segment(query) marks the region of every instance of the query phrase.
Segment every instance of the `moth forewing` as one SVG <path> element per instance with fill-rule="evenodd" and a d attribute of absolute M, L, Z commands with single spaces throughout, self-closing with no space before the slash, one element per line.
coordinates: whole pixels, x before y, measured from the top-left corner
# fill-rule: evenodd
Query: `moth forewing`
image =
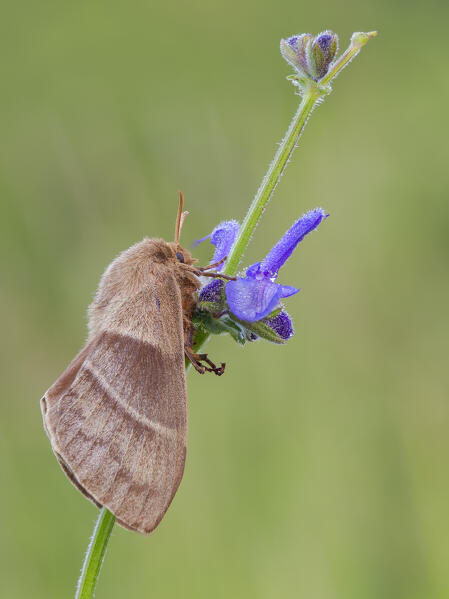
<path fill-rule="evenodd" d="M 106 270 L 100 282 L 96 296 L 89 310 L 89 342 L 63 374 L 46 393 L 42 401 L 44 423 L 54 451 L 69 479 L 98 505 L 106 506 L 123 526 L 148 534 L 157 526 L 171 502 L 182 478 L 185 460 L 187 433 L 187 400 L 184 361 L 184 345 L 189 316 L 194 304 L 193 293 L 199 286 L 198 279 L 180 266 L 175 250 L 181 250 L 186 264 L 193 263 L 189 253 L 177 244 L 170 244 L 162 240 L 147 239 L 122 253 Z"/>

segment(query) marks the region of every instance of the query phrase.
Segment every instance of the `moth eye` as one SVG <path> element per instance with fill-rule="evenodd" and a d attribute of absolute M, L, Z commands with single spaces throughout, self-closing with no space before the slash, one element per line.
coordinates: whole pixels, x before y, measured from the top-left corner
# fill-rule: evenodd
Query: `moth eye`
<path fill-rule="evenodd" d="M 176 256 L 179 262 L 184 263 L 184 257 L 182 253 L 180 252 L 176 252 Z"/>

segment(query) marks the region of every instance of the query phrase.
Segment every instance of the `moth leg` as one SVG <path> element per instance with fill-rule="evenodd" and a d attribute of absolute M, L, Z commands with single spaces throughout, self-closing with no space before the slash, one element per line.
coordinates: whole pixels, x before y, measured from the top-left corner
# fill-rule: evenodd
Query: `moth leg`
<path fill-rule="evenodd" d="M 214 372 L 217 376 L 221 376 L 224 372 L 226 363 L 221 363 L 220 367 L 218 367 L 208 358 L 208 354 L 197 354 L 198 358 L 202 361 L 206 362 L 211 368 L 206 368 L 207 371 Z"/>
<path fill-rule="evenodd" d="M 226 255 L 224 258 L 223 258 L 219 261 L 209 265 L 205 267 L 198 267 L 197 270 L 204 271 L 210 270 L 217 267 L 221 265 L 226 261 L 227 257 Z"/>
<path fill-rule="evenodd" d="M 187 357 L 190 361 L 193 366 L 200 374 L 204 374 L 206 370 L 206 368 L 199 363 L 196 358 L 196 354 L 190 348 L 185 345 L 184 350 Z"/>
<path fill-rule="evenodd" d="M 223 374 L 225 367 L 225 363 L 221 363 L 221 367 L 218 367 L 209 359 L 207 354 L 198 354 L 194 352 L 192 348 L 186 345 L 184 349 L 186 355 L 191 362 L 194 367 L 200 374 L 204 374 L 206 371 L 215 373 L 217 376 L 221 376 Z M 204 362 L 209 365 L 207 366 L 202 365 L 201 362 Z"/>
<path fill-rule="evenodd" d="M 237 277 L 233 277 L 226 275 L 225 275 L 218 273 L 205 272 L 197 269 L 192 270 L 198 277 L 202 276 L 206 277 L 219 278 L 227 280 L 231 280 L 235 281 Z"/>

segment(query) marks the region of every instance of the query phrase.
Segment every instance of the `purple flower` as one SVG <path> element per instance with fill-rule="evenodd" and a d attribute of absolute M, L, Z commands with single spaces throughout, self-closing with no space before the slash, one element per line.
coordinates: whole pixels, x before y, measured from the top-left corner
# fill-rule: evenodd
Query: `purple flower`
<path fill-rule="evenodd" d="M 243 321 L 254 322 L 267 317 L 276 307 L 281 299 L 297 293 L 300 289 L 276 283 L 279 270 L 291 255 L 293 251 L 301 240 L 318 226 L 323 219 L 327 216 L 322 209 L 318 208 L 307 213 L 297 220 L 267 255 L 263 261 L 254 264 L 247 269 L 245 277 L 227 283 L 225 287 L 226 298 L 230 311 L 238 318 Z"/>
<path fill-rule="evenodd" d="M 238 233 L 239 227 L 239 223 L 233 219 L 229 221 L 225 221 L 219 224 L 212 232 L 212 233 L 201 239 L 195 241 L 193 245 L 194 247 L 209 238 L 211 242 L 216 247 L 212 262 L 218 262 L 227 256 L 231 248 Z M 224 265 L 220 265 L 216 270 L 220 272 Z"/>

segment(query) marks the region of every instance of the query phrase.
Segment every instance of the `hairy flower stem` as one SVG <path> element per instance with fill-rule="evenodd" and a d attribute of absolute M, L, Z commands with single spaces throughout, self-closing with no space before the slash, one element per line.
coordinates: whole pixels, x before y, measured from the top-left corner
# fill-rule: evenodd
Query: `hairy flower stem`
<path fill-rule="evenodd" d="M 94 597 L 95 588 L 104 557 L 109 539 L 115 522 L 115 516 L 104 507 L 100 511 L 90 542 L 86 553 L 76 591 L 75 599 L 90 599 Z"/>
<path fill-rule="evenodd" d="M 239 265 L 258 223 L 286 167 L 303 131 L 309 117 L 317 103 L 331 91 L 330 83 L 339 73 L 359 52 L 362 47 L 378 33 L 371 32 L 367 33 L 354 33 L 348 48 L 331 66 L 327 74 L 318 82 L 310 81 L 302 96 L 300 104 L 259 188 L 253 201 L 250 206 L 228 258 L 224 274 L 234 276 L 238 271 Z M 96 584 L 106 549 L 115 521 L 115 516 L 104 507 L 100 512 L 85 558 L 77 588 L 75 599 L 93 599 Z M 196 352 L 208 339 L 209 333 L 200 328 L 195 337 L 194 348 Z M 186 360 L 186 370 L 190 369 L 190 361 Z"/>
<path fill-rule="evenodd" d="M 322 94 L 318 87 L 310 85 L 303 97 L 295 115 L 292 120 L 285 136 L 278 148 L 274 158 L 269 167 L 243 221 L 240 231 L 230 253 L 223 273 L 233 277 L 237 272 L 242 257 L 262 215 L 283 173 L 303 131 L 309 116 Z"/>

